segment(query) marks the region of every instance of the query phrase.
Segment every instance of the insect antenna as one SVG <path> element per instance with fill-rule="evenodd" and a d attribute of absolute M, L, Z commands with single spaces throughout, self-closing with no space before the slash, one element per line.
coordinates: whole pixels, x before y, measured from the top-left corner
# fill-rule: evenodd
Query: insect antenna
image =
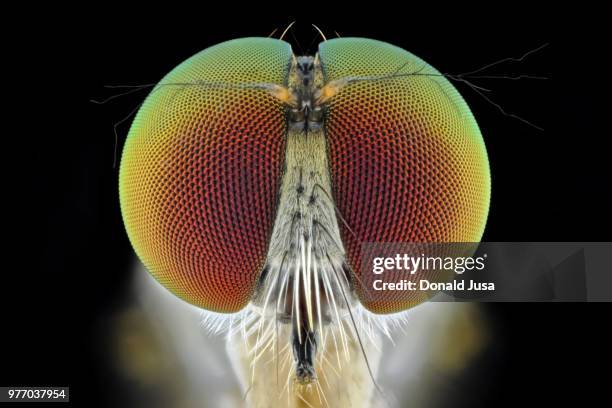
<path fill-rule="evenodd" d="M 322 30 L 318 29 L 320 28 L 315 25 L 316 24 L 311 24 L 318 32 L 325 42 L 326 40 L 327 42 L 327 39 L 322 31 Z"/>
<path fill-rule="evenodd" d="M 286 34 L 295 23 L 297 21 L 293 21 L 288 25 L 279 38 L 279 40 L 282 40 Z"/>
<path fill-rule="evenodd" d="M 180 87 L 182 91 L 186 87 L 197 87 L 215 89 L 253 89 L 265 91 L 285 103 L 291 103 L 286 101 L 278 95 L 284 95 L 285 88 L 277 84 L 265 83 L 241 83 L 235 84 L 220 82 L 214 82 L 197 81 L 193 82 L 172 82 L 151 84 L 129 85 L 104 85 L 104 88 L 111 89 L 125 89 L 125 91 L 110 96 L 102 99 L 89 98 L 89 102 L 98 105 L 104 105 L 116 99 L 133 94 L 146 89 L 152 89 L 149 96 L 160 89 L 167 87 Z M 118 139 L 118 127 L 129 119 L 141 108 L 145 101 L 139 104 L 123 118 L 113 124 L 114 141 L 113 158 L 113 168 L 116 168 L 117 161 Z"/>
<path fill-rule="evenodd" d="M 461 74 L 461 76 L 466 76 L 475 74 L 483 71 L 494 66 L 507 62 L 513 61 L 514 62 L 521 62 L 528 56 L 537 52 L 541 50 L 549 45 L 549 43 L 546 43 L 534 49 L 528 51 L 519 57 L 509 57 L 498 60 L 484 66 L 475 70 Z"/>
<path fill-rule="evenodd" d="M 123 118 L 117 122 L 113 123 L 114 142 L 113 155 L 113 169 L 115 169 L 117 164 L 118 137 L 118 127 L 126 121 L 136 113 L 144 103 L 144 101 L 136 106 L 130 113 Z"/>
<path fill-rule="evenodd" d="M 466 80 L 460 80 L 467 85 L 475 92 L 479 95 L 486 101 L 495 107 L 503 114 L 509 117 L 514 118 L 540 131 L 545 131 L 542 127 L 538 126 L 523 118 L 515 114 L 507 112 L 501 105 L 497 103 L 492 100 L 479 89 L 479 87 L 475 86 L 470 82 Z"/>
<path fill-rule="evenodd" d="M 346 84 L 354 82 L 369 81 L 381 81 L 404 77 L 415 77 L 420 76 L 433 78 L 438 77 L 443 77 L 458 82 L 464 83 L 486 101 L 497 109 L 504 115 L 518 120 L 538 130 L 543 131 L 543 128 L 534 124 L 518 115 L 508 112 L 499 105 L 484 94 L 484 92 L 490 92 L 491 90 L 475 84 L 469 79 L 493 79 L 510 80 L 515 81 L 524 79 L 539 80 L 546 80 L 550 78 L 536 75 L 529 75 L 525 74 L 513 76 L 507 75 L 476 75 L 487 69 L 509 61 L 517 62 L 521 62 L 529 56 L 547 47 L 550 43 L 546 43 L 538 47 L 528 51 L 519 57 L 509 57 L 501 59 L 485 65 L 477 69 L 459 74 L 422 72 L 428 64 L 425 64 L 415 72 L 404 73 L 400 72 L 409 64 L 407 62 L 399 66 L 393 73 L 384 75 L 357 77 L 347 77 L 332 81 L 341 87 Z M 434 81 L 439 87 L 441 85 Z"/>
<path fill-rule="evenodd" d="M 167 85 L 182 86 L 188 84 L 178 83 L 167 84 L 153 84 L 131 85 L 105 85 L 104 88 L 113 89 L 128 89 L 128 90 L 100 100 L 96 99 L 90 99 L 89 102 L 99 105 L 103 105 L 118 98 L 132 94 L 142 90 L 154 88 L 151 94 L 162 87 Z M 144 103 L 144 101 L 139 104 L 123 118 L 113 124 L 114 141 L 113 156 L 113 169 L 116 168 L 117 162 L 118 138 L 118 127 L 121 125 L 134 115 L 140 109 Z M 158 88 L 154 87 L 158 86 Z"/>
<path fill-rule="evenodd" d="M 180 87 L 187 86 L 198 86 L 221 87 L 236 87 L 245 86 L 249 84 L 232 84 L 207 82 L 168 82 L 166 83 L 157 83 L 134 85 L 105 85 L 102 87 L 109 89 L 127 89 L 127 91 L 119 93 L 103 99 L 98 99 L 90 98 L 89 102 L 100 105 L 105 104 L 115 99 L 135 93 L 142 90 L 154 88 L 160 88 L 170 86 L 176 86 Z M 152 92 L 156 91 L 158 89 L 154 89 Z"/>
<path fill-rule="evenodd" d="M 127 91 L 116 94 L 100 100 L 94 99 L 90 99 L 91 103 L 102 105 L 107 103 L 115 99 L 135 93 L 142 90 L 152 88 L 157 84 L 145 84 L 143 85 L 104 85 L 104 88 L 115 89 L 128 89 Z"/>
<path fill-rule="evenodd" d="M 277 32 L 278 28 L 274 28 L 274 30 L 266 37 L 269 38 L 270 38 Z"/>

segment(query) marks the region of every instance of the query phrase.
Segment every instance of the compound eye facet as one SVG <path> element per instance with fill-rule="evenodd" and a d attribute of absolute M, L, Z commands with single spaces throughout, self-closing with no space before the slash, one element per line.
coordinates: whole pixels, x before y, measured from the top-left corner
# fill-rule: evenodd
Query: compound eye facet
<path fill-rule="evenodd" d="M 268 93 L 231 85 L 261 83 L 284 85 L 292 56 L 290 45 L 280 40 L 261 38 L 246 38 L 223 43 L 205 50 L 185 61 L 168 74 L 149 95 L 135 118 L 124 147 L 120 170 L 120 196 L 122 215 L 131 242 L 141 260 L 155 278 L 179 297 L 202 308 L 222 312 L 236 312 L 248 303 L 263 265 L 274 220 L 276 203 L 284 157 L 286 125 L 284 105 Z"/>
<path fill-rule="evenodd" d="M 366 308 L 375 313 L 390 313 L 404 310 L 424 300 L 423 293 L 407 291 L 386 291 L 384 297 L 372 297 L 367 294 L 376 276 L 361 263 L 363 244 L 387 242 L 455 243 L 480 241 L 488 215 L 490 192 L 490 177 L 487 153 L 479 128 L 469 108 L 457 91 L 438 71 L 413 54 L 387 43 L 361 38 L 341 38 L 320 43 L 319 54 L 326 83 L 344 78 L 387 76 L 400 70 L 402 74 L 419 72 L 413 76 L 406 75 L 384 80 L 351 82 L 329 100 L 325 123 L 334 196 L 338 208 L 352 232 L 342 222 L 340 226 L 349 264 L 357 276 L 357 293 Z M 399 281 L 403 276 L 390 276 L 388 281 Z"/>

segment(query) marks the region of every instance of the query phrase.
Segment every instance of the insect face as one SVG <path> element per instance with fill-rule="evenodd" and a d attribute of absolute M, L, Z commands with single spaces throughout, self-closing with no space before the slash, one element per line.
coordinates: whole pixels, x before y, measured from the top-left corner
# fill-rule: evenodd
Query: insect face
<path fill-rule="evenodd" d="M 295 364 L 292 374 L 299 384 L 311 384 L 317 377 L 317 367 L 330 360 L 323 352 L 332 339 L 348 355 L 348 339 L 360 330 L 373 331 L 369 324 L 384 325 L 376 315 L 399 313 L 425 300 L 424 295 L 403 291 L 372 299 L 367 290 L 375 276 L 362 266 L 362 245 L 374 242 L 479 242 L 488 214 L 490 179 L 486 150 L 473 115 L 454 87 L 432 67 L 406 51 L 379 41 L 358 38 L 336 39 L 322 43 L 316 56 L 295 56 L 286 42 L 272 39 L 250 38 L 230 41 L 203 51 L 172 70 L 149 95 L 134 121 L 124 149 L 120 175 L 121 206 L 126 228 L 136 251 L 153 276 L 180 298 L 209 311 L 240 314 L 245 333 L 256 333 L 255 356 L 269 347 L 291 353 Z M 279 339 L 286 339 L 287 347 L 283 349 Z"/>

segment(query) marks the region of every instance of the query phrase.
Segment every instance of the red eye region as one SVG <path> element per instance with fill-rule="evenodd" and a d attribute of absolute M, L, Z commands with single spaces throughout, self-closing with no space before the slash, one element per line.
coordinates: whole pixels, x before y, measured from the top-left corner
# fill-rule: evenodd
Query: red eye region
<path fill-rule="evenodd" d="M 412 54 L 391 45 L 372 40 L 347 38 L 328 41 L 320 45 L 320 55 L 327 81 L 345 77 L 372 77 L 392 74 L 401 68 L 399 74 L 418 73 L 389 79 L 357 81 L 350 84 L 335 97 L 328 109 L 325 129 L 329 147 L 330 166 L 333 182 L 333 193 L 339 210 L 351 231 L 344 225 L 340 225 L 349 264 L 357 276 L 357 293 L 366 308 L 375 313 L 390 313 L 404 310 L 426 299 L 425 293 L 407 291 L 385 292 L 383 296 L 368 296 L 373 280 L 380 279 L 361 263 L 363 246 L 367 243 L 402 242 L 479 242 L 482 235 L 488 212 L 490 193 L 490 178 L 487 154 L 479 129 L 469 109 L 454 87 L 433 68 Z M 419 274 L 413 277 L 398 274 L 386 277 L 385 281 L 390 282 L 408 278 L 419 279 Z"/>
<path fill-rule="evenodd" d="M 120 167 L 120 195 L 123 218 L 131 242 L 139 257 L 154 277 L 167 288 L 186 301 L 211 311 L 232 312 L 240 310 L 248 303 L 263 265 L 274 220 L 285 150 L 286 123 L 282 104 L 264 92 L 230 85 L 249 83 L 284 83 L 291 56 L 290 45 L 277 40 L 253 38 L 227 42 L 205 50 L 180 65 L 164 78 L 150 94 L 135 119 L 125 144 Z"/>

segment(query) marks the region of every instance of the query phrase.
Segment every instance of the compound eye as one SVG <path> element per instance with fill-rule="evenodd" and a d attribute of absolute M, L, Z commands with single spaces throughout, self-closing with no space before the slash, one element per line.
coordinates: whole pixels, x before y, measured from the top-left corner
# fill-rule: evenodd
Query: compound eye
<path fill-rule="evenodd" d="M 364 267 L 362 252 L 364 243 L 439 243 L 448 242 L 467 243 L 480 241 L 488 215 L 490 192 L 490 177 L 487 153 L 479 128 L 467 105 L 455 88 L 432 67 L 416 56 L 392 45 L 371 39 L 332 39 L 320 44 L 319 53 L 326 83 L 348 77 L 387 76 L 403 66 L 402 73 L 419 72 L 419 76 L 407 76 L 375 81 L 357 81 L 349 84 L 329 101 L 325 128 L 329 151 L 330 168 L 333 180 L 333 193 L 338 208 L 345 220 L 340 226 L 349 264 L 357 276 L 357 293 L 364 307 L 375 313 L 392 313 L 407 309 L 424 300 L 423 293 L 408 291 L 384 291 L 385 296 L 369 297 L 375 275 Z M 399 281 L 406 276 L 387 276 L 389 282 Z"/>
<path fill-rule="evenodd" d="M 134 120 L 124 147 L 120 170 L 120 192 L 121 210 L 128 235 L 136 253 L 153 276 L 177 296 L 199 307 L 220 312 L 235 312 L 244 307 L 250 299 L 263 266 L 275 215 L 275 206 L 284 160 L 286 123 L 283 104 L 265 92 L 231 85 L 247 83 L 284 84 L 292 54 L 288 43 L 272 39 L 251 38 L 226 42 L 202 51 L 181 64 L 166 76 L 148 97 Z M 207 83 L 224 84 L 228 86 L 205 87 Z"/>

